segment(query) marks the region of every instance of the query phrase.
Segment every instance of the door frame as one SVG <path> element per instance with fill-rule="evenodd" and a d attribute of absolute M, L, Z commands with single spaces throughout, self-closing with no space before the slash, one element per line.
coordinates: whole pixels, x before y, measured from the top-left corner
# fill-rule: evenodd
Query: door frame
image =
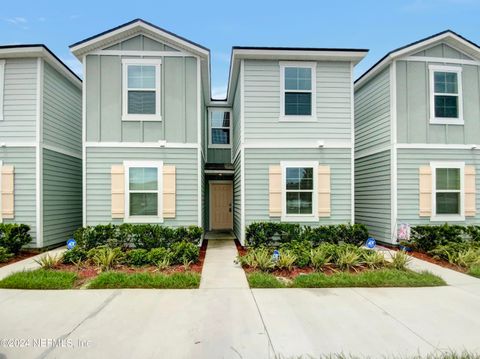
<path fill-rule="evenodd" d="M 212 195 L 212 184 L 224 184 L 231 183 L 232 187 L 232 199 L 231 197 L 232 203 L 232 228 L 233 226 L 233 211 L 234 205 L 233 201 L 234 197 L 233 186 L 233 179 L 231 180 L 209 180 L 209 199 L 208 197 L 209 203 L 209 230 L 212 231 L 212 207 L 211 203 L 212 203 L 211 199 Z"/>

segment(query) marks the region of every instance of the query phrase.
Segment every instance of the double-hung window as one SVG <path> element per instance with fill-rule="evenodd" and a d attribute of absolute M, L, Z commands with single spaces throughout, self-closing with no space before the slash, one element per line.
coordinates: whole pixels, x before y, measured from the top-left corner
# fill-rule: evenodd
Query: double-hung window
<path fill-rule="evenodd" d="M 231 111 L 224 109 L 209 109 L 209 123 L 210 127 L 209 142 L 209 147 L 214 148 L 231 148 Z"/>
<path fill-rule="evenodd" d="M 316 100 L 316 64 L 305 62 L 280 62 L 281 94 L 281 111 L 280 120 L 314 120 L 316 116 L 315 112 Z"/>
<path fill-rule="evenodd" d="M 162 208 L 162 173 L 163 163 L 159 161 L 132 162 L 126 161 L 125 164 L 126 171 L 125 172 L 126 178 L 125 182 L 126 190 L 126 199 L 125 203 L 127 218 L 134 221 L 151 220 L 155 221 L 161 218 Z"/>
<path fill-rule="evenodd" d="M 317 216 L 316 175 L 318 166 L 316 162 L 282 162 L 283 187 L 282 192 L 283 199 L 282 214 L 283 220 L 304 220 L 308 221 L 315 220 Z"/>
<path fill-rule="evenodd" d="M 160 107 L 160 77 L 161 59 L 122 59 L 123 71 L 123 120 L 161 120 Z"/>
<path fill-rule="evenodd" d="M 464 213 L 464 209 L 463 205 L 464 201 L 464 163 L 432 163 L 433 183 L 433 201 L 434 217 L 439 220 L 457 219 L 462 220 Z"/>
<path fill-rule="evenodd" d="M 462 97 L 462 68 L 460 67 L 429 65 L 430 77 L 430 118 L 430 122 L 435 124 L 463 124 Z"/>

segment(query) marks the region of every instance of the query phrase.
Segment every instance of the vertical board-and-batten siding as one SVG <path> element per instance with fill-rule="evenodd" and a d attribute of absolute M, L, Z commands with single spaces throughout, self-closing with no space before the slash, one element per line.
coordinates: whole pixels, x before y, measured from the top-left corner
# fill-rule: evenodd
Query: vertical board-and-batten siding
<path fill-rule="evenodd" d="M 65 242 L 68 238 L 72 237 L 74 231 L 82 225 L 82 192 L 81 159 L 73 157 L 46 149 L 43 149 L 43 245 L 47 246 L 58 243 Z"/>
<path fill-rule="evenodd" d="M 472 58 L 465 54 L 459 51 L 444 43 L 439 44 L 435 45 L 424 50 L 418 52 L 412 55 L 413 56 L 437 57 L 456 59 L 473 60 Z"/>
<path fill-rule="evenodd" d="M 433 150 L 423 149 L 398 149 L 397 152 L 398 157 L 397 161 L 398 171 L 397 197 L 398 205 L 398 223 L 404 222 L 413 225 L 442 224 L 442 222 L 431 222 L 429 217 L 419 217 L 419 168 L 423 166 L 430 166 L 430 161 L 446 161 L 463 162 L 467 165 L 474 166 L 476 171 L 476 189 L 480 188 L 480 152 L 473 150 L 449 149 L 437 149 Z M 480 192 L 476 191 L 476 206 L 477 208 L 475 217 L 465 217 L 465 221 L 458 224 L 478 224 L 480 217 Z"/>
<path fill-rule="evenodd" d="M 197 143 L 197 68 L 196 59 L 192 57 L 159 57 L 162 63 L 161 70 L 161 111 L 162 121 L 122 121 L 122 69 L 121 56 L 90 55 L 86 57 L 86 75 L 88 79 L 86 87 L 86 141 L 101 142 L 156 142 L 160 140 L 165 140 L 169 142 L 192 143 Z"/>
<path fill-rule="evenodd" d="M 480 92 L 480 66 L 450 63 L 447 58 L 440 58 L 434 62 L 412 61 L 397 61 L 397 143 L 430 143 L 453 144 L 470 144 L 479 142 L 480 130 L 480 108 L 479 104 Z M 462 68 L 463 104 L 463 111 L 464 125 L 430 124 L 430 111 L 429 64 L 440 65 L 447 65 Z"/>
<path fill-rule="evenodd" d="M 338 224 L 351 222 L 351 206 L 353 206 L 351 192 L 351 156 L 350 149 L 288 149 L 288 151 L 279 151 L 279 149 L 256 149 L 246 148 L 245 153 L 245 203 L 246 225 L 256 221 L 279 221 L 281 218 L 270 218 L 269 213 L 269 166 L 274 165 L 280 165 L 281 161 L 318 161 L 319 165 L 325 165 L 330 166 L 331 176 L 331 215 L 327 217 L 321 217 L 318 222 L 307 222 L 302 224 L 311 225 Z"/>
<path fill-rule="evenodd" d="M 373 150 L 384 147 L 389 145 L 391 141 L 390 91 L 390 69 L 388 67 L 355 92 L 355 152 L 359 152 L 365 150 Z"/>
<path fill-rule="evenodd" d="M 34 247 L 36 240 L 36 180 L 36 168 L 35 147 L 5 147 L 0 149 L 0 159 L 4 165 L 10 165 L 14 167 L 14 219 L 3 219 L 3 223 L 21 223 L 29 225 L 31 229 L 30 233 L 33 239 L 30 245 Z"/>
<path fill-rule="evenodd" d="M 245 94 L 245 141 L 253 140 L 257 141 L 272 140 L 316 140 L 320 139 L 342 141 L 351 141 L 351 62 L 335 62 L 323 61 L 317 62 L 316 71 L 316 111 L 317 121 L 299 123 L 294 121 L 288 122 L 279 122 L 280 114 L 280 68 L 279 61 L 253 60 L 245 60 L 244 88 Z"/>
<path fill-rule="evenodd" d="M 178 51 L 178 50 L 164 43 L 154 40 L 147 36 L 141 34 L 125 40 L 119 42 L 113 45 L 108 46 L 103 50 L 112 50 L 135 51 Z"/>
<path fill-rule="evenodd" d="M 87 166 L 86 170 L 87 200 L 86 206 L 87 214 L 87 225 L 114 223 L 122 223 L 123 219 L 112 219 L 111 212 L 111 165 L 120 164 L 127 160 L 134 161 L 162 160 L 165 165 L 174 165 L 176 170 L 176 217 L 172 219 L 164 219 L 164 226 L 179 226 L 198 225 L 198 208 L 197 204 L 198 192 L 198 168 L 196 148 L 175 149 L 167 148 L 87 148 L 86 161 Z"/>
<path fill-rule="evenodd" d="M 383 242 L 391 242 L 391 171 L 391 152 L 388 150 L 360 158 L 355 160 L 355 219 L 357 223 L 365 224 L 368 228 L 370 235 L 376 239 Z"/>
<path fill-rule="evenodd" d="M 52 145 L 56 147 L 80 154 L 81 152 L 81 98 L 82 94 L 80 89 L 74 85 L 56 70 L 51 67 L 48 63 L 44 63 L 43 114 L 43 124 L 42 128 L 43 142 L 48 145 Z"/>
<path fill-rule="evenodd" d="M 36 139 L 36 108 L 37 90 L 36 86 L 37 82 L 37 59 L 33 58 L 24 59 L 14 58 L 8 58 L 5 62 L 4 77 L 3 118 L 0 122 L 0 142 L 26 142 L 33 143 Z"/>

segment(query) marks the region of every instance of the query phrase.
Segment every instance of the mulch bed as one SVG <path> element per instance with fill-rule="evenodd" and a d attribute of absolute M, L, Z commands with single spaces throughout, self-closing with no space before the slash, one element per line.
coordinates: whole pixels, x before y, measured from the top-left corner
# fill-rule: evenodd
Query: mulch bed
<path fill-rule="evenodd" d="M 0 263 L 0 268 L 13 263 L 32 257 L 41 253 L 42 252 L 30 250 L 21 250 L 19 254 L 11 258 L 7 261 L 2 263 Z"/>

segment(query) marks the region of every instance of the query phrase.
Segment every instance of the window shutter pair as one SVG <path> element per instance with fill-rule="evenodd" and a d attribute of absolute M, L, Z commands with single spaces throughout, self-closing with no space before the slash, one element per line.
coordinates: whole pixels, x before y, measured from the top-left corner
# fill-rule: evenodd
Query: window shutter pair
<path fill-rule="evenodd" d="M 1 217 L 4 219 L 14 219 L 14 167 L 10 165 L 2 165 L 1 168 L 1 204 Z"/>
<path fill-rule="evenodd" d="M 433 186 L 432 168 L 429 166 L 423 166 L 419 168 L 419 217 L 430 217 L 432 214 L 432 206 Z M 466 217 L 472 217 L 476 215 L 476 194 L 475 171 L 475 166 L 464 166 L 464 212 Z"/>
<path fill-rule="evenodd" d="M 329 217 L 331 213 L 330 196 L 331 196 L 330 173 L 330 166 L 318 166 L 317 177 L 317 197 L 318 217 Z M 282 211 L 282 170 L 280 165 L 271 165 L 269 168 L 269 217 L 281 217 Z"/>
<path fill-rule="evenodd" d="M 111 212 L 112 218 L 125 218 L 125 167 L 122 165 L 111 165 Z M 163 187 L 162 191 L 163 201 L 163 218 L 175 218 L 176 214 L 176 171 L 175 166 L 165 165 L 164 164 L 162 173 L 163 177 Z"/>

